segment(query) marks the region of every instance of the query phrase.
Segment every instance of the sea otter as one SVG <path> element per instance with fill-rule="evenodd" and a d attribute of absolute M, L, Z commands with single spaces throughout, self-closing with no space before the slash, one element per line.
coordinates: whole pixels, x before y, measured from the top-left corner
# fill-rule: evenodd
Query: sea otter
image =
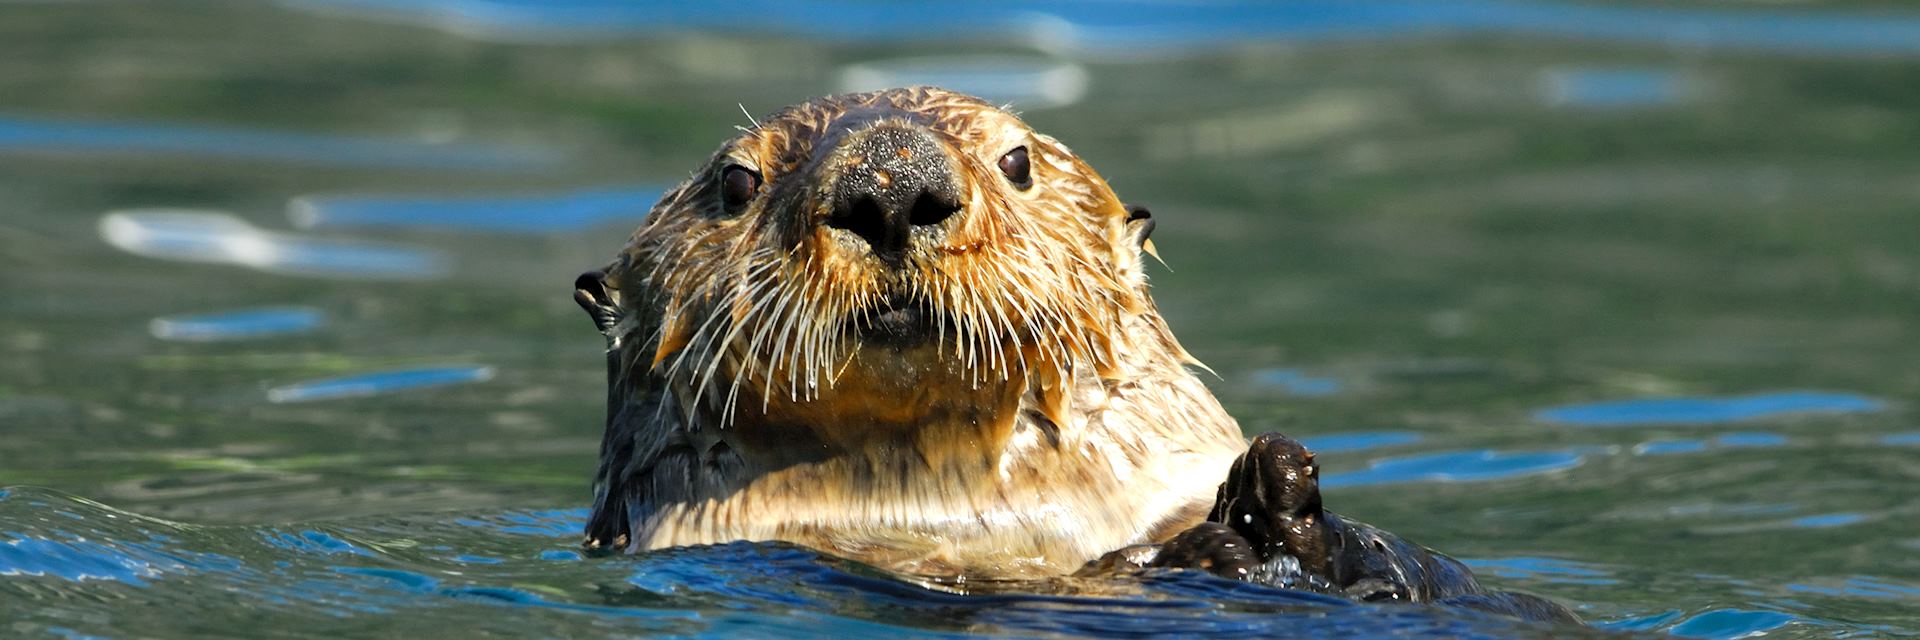
<path fill-rule="evenodd" d="M 1192 371 L 1199 363 L 1182 348 L 1154 307 L 1142 266 L 1154 220 L 1146 210 L 1125 205 L 1098 174 L 1065 146 L 990 103 L 938 88 L 918 87 L 821 98 L 782 110 L 729 140 L 691 177 L 663 197 L 612 263 L 575 281 L 575 297 L 607 339 L 608 412 L 586 545 L 632 551 L 738 540 L 784 540 L 901 572 L 952 578 L 1033 578 L 1175 566 L 1369 599 L 1430 600 L 1472 595 L 1512 610 L 1481 591 L 1463 565 L 1321 511 L 1312 456 L 1290 439 L 1266 435 L 1252 444 Z"/>

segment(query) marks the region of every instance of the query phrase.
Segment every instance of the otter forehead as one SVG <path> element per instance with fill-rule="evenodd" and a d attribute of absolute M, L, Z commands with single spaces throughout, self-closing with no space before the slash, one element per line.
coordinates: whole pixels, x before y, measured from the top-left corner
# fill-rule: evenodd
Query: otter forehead
<path fill-rule="evenodd" d="M 815 159 L 816 151 L 832 147 L 850 134 L 892 121 L 916 124 L 956 146 L 992 148 L 1015 143 L 1032 133 L 1016 116 L 974 97 L 930 87 L 915 87 L 874 92 L 823 97 L 787 108 L 761 120 L 728 144 L 721 154 L 737 162 L 750 163 L 770 177 L 795 173 Z"/>

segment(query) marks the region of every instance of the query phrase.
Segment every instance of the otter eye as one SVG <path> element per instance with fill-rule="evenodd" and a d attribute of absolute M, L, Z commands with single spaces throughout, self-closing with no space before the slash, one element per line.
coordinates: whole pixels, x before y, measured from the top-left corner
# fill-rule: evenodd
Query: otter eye
<path fill-rule="evenodd" d="M 723 170 L 720 183 L 723 202 L 730 212 L 736 211 L 754 197 L 760 186 L 761 178 L 757 173 L 740 165 L 730 165 Z"/>
<path fill-rule="evenodd" d="M 1021 146 L 1010 151 L 1001 157 L 998 162 L 998 167 L 1007 178 L 1018 188 L 1023 190 L 1031 186 L 1031 167 L 1027 147 Z"/>

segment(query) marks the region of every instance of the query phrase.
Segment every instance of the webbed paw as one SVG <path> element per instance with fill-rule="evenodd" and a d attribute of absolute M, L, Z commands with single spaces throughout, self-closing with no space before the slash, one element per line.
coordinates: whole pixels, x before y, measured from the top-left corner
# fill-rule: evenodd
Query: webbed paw
<path fill-rule="evenodd" d="M 1188 568 L 1203 570 L 1225 578 L 1247 580 L 1263 562 L 1251 543 L 1230 527 L 1216 522 L 1206 522 L 1182 532 L 1162 545 L 1156 557 L 1147 564 L 1151 567 Z"/>
<path fill-rule="evenodd" d="M 1236 459 L 1221 487 L 1209 520 L 1226 524 L 1254 545 L 1262 558 L 1274 558 L 1284 554 L 1296 557 L 1305 571 L 1326 575 L 1331 563 L 1329 547 L 1333 534 L 1324 517 L 1318 483 L 1319 466 L 1315 463 L 1313 454 L 1297 441 L 1276 433 L 1267 433 L 1254 438 L 1246 453 Z"/>

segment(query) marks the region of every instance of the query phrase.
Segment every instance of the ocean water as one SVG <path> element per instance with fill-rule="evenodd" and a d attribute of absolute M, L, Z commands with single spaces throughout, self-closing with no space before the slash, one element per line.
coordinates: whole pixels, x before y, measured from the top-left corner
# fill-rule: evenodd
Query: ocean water
<path fill-rule="evenodd" d="M 0 637 L 37 638 L 366 637 L 1328 636 L 1558 637 L 1644 633 L 1704 637 L 1920 637 L 1920 367 L 1920 74 L 1920 11 L 1874 2 L 1099 2 L 921 5 L 850 2 L 732 4 L 713 8 L 618 2 L 288 0 L 280 3 L 0 2 Z M 1008 104 L 1098 167 L 1128 201 L 1152 205 L 1165 267 L 1150 270 L 1159 304 L 1187 347 L 1219 373 L 1208 382 L 1249 432 L 1286 431 L 1322 453 L 1328 507 L 1466 560 L 1488 583 L 1569 602 L 1591 625 L 1558 629 L 1442 608 L 1370 606 L 1175 572 L 1139 580 L 934 585 L 788 545 L 739 543 L 627 557 L 583 554 L 579 546 L 604 405 L 600 339 L 570 299 L 572 276 L 610 258 L 662 189 L 682 179 L 747 118 L 823 92 L 937 81 Z"/>

